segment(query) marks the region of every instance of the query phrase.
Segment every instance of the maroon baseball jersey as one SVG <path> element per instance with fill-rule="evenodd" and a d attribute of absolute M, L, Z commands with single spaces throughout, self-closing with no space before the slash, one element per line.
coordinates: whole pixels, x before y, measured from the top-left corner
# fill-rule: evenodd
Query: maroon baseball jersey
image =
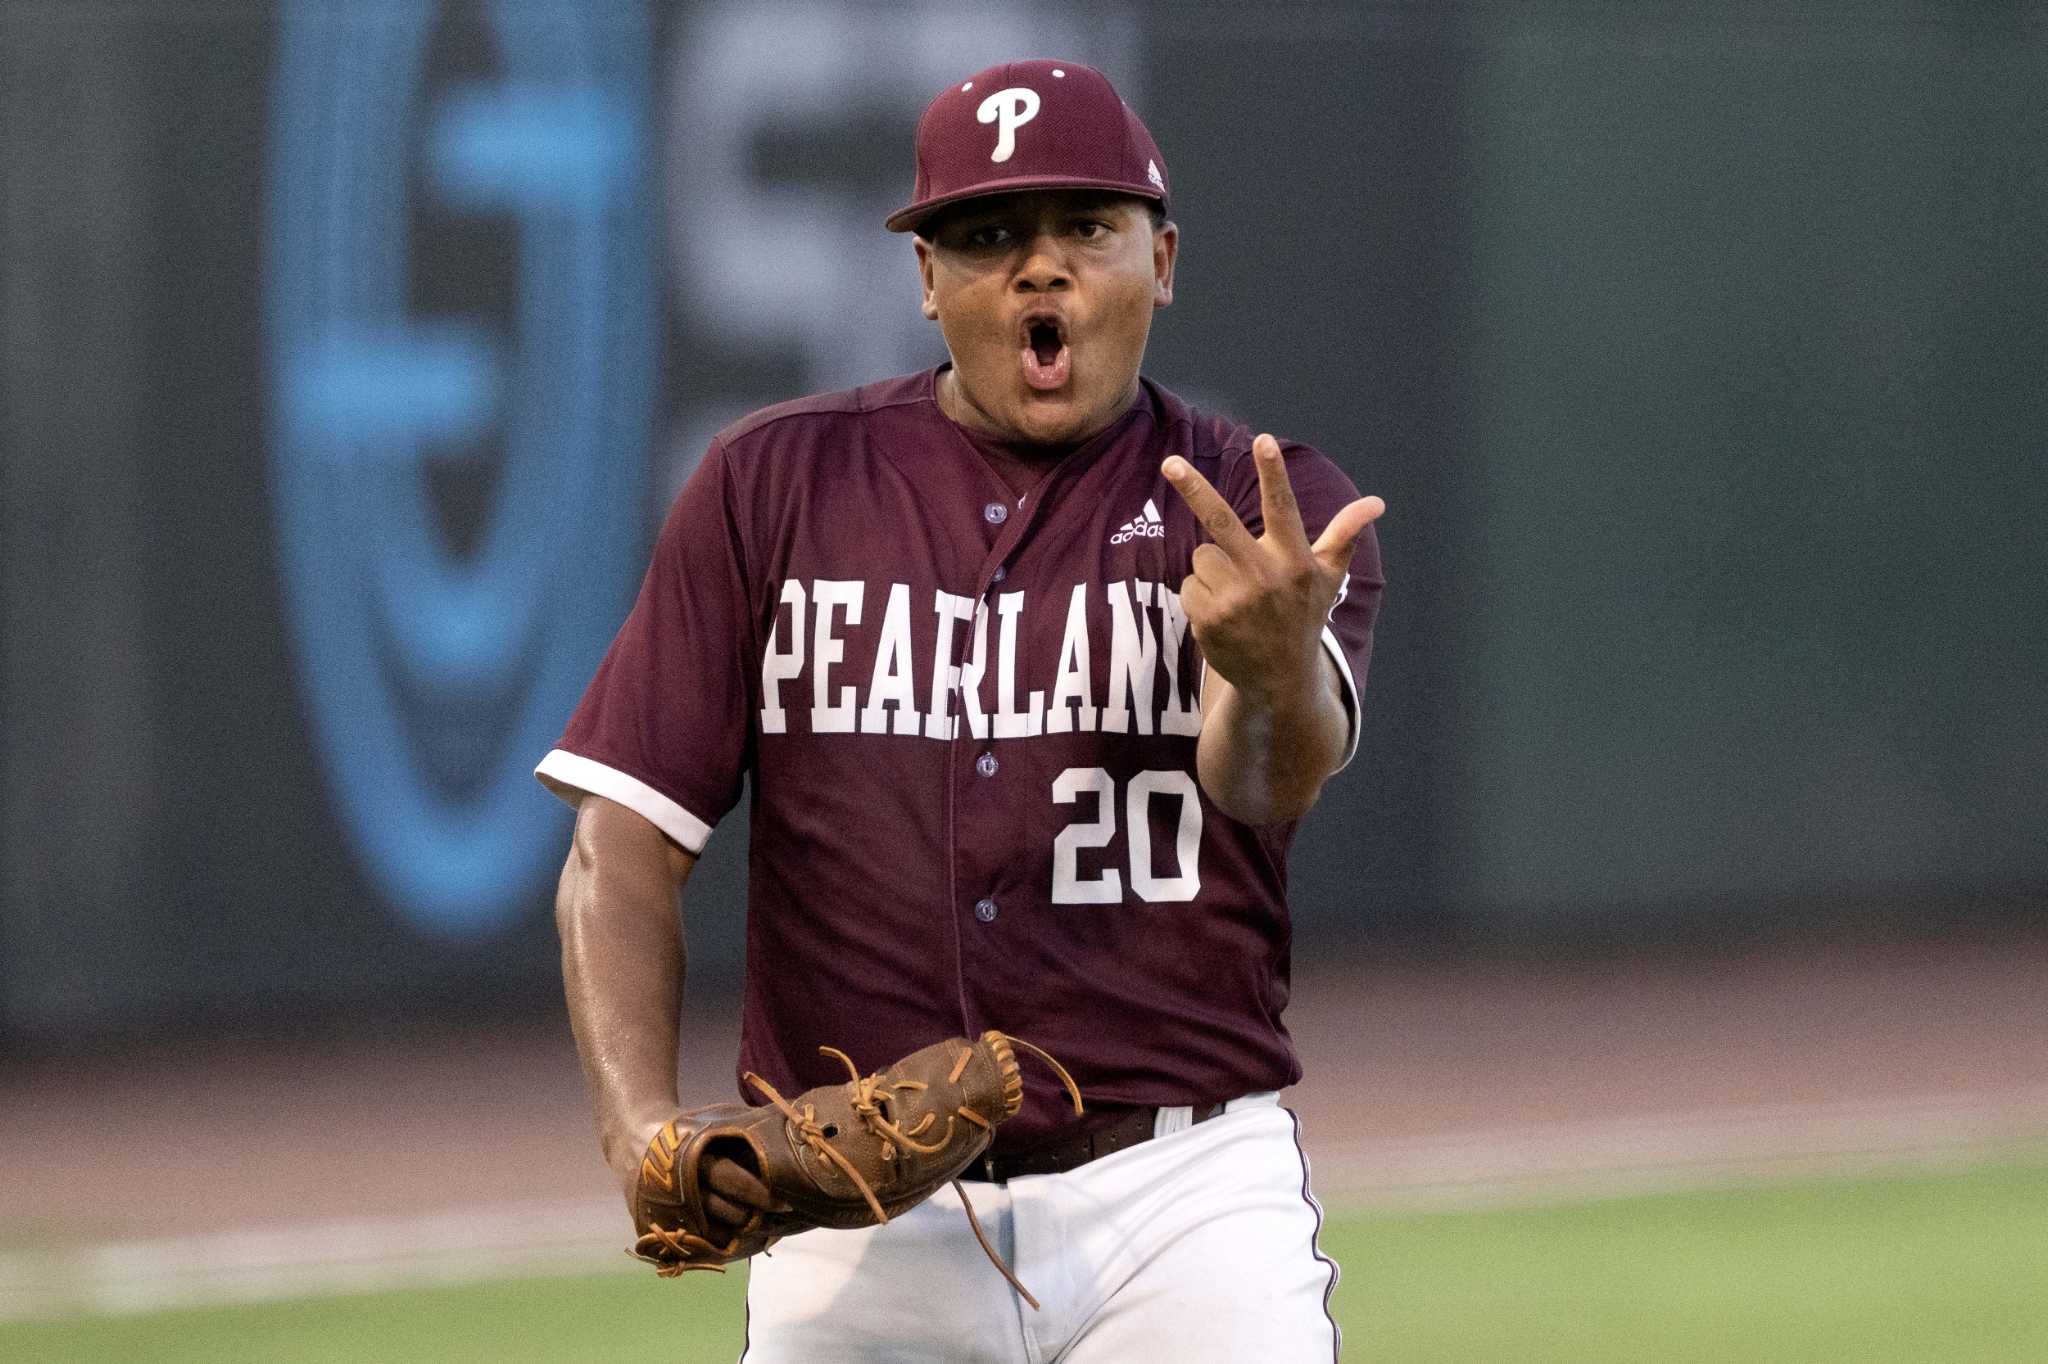
<path fill-rule="evenodd" d="M 1177 596 L 1204 530 L 1159 471 L 1169 453 L 1189 458 L 1258 534 L 1263 520 L 1250 431 L 1191 407 L 1148 381 L 1123 419 L 1061 459 L 1025 494 L 1013 493 L 936 404 L 933 371 L 766 409 L 721 432 L 672 507 L 638 600 L 540 776 L 570 801 L 589 791 L 630 806 L 693 852 L 751 783 L 745 1006 L 740 1063 L 789 1093 L 844 1077 L 816 1048 L 829 1042 L 874 1068 L 943 1036 L 1000 1028 L 1044 1047 L 1070 1067 L 1094 1110 L 1204 1102 L 1288 1085 L 1300 1072 L 1284 1025 L 1290 936 L 1285 859 L 1294 825 L 1247 827 L 1209 803 L 1195 776 L 1203 663 Z M 1382 577 L 1377 541 L 1368 527 L 1323 637 L 1343 676 L 1353 750 Z M 1356 492 L 1343 473 L 1311 447 L 1286 445 L 1287 466 L 1311 539 Z M 1050 1079 L 1027 1068 L 1026 1108 L 999 1131 L 998 1150 L 1030 1150 L 1075 1121 Z"/>

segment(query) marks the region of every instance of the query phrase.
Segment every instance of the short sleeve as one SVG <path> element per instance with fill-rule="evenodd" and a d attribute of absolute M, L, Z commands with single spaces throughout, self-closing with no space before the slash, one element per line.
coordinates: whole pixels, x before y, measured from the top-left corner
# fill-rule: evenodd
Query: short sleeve
<path fill-rule="evenodd" d="M 573 805 L 587 793 L 606 797 L 638 812 L 688 852 L 701 852 L 715 824 L 737 802 L 749 748 L 749 681 L 744 661 L 750 654 L 751 624 L 742 550 L 731 505 L 729 461 L 716 441 L 674 502 L 660 534 L 639 595 L 554 749 L 539 763 L 535 774 L 551 791 Z"/>
<path fill-rule="evenodd" d="M 1322 632 L 1323 643 L 1333 658 L 1342 682 L 1351 727 L 1339 771 L 1355 756 L 1361 735 L 1362 700 L 1373 643 L 1375 624 L 1385 584 L 1376 527 L 1369 525 L 1354 545 L 1350 569 Z M 1353 483 L 1326 455 L 1307 445 L 1283 443 L 1281 451 L 1309 541 L 1315 541 L 1340 509 L 1361 496 Z M 1222 490 L 1243 523 L 1255 535 L 1263 534 L 1262 500 L 1255 461 L 1247 450 L 1234 464 L 1226 464 L 1226 485 Z"/>

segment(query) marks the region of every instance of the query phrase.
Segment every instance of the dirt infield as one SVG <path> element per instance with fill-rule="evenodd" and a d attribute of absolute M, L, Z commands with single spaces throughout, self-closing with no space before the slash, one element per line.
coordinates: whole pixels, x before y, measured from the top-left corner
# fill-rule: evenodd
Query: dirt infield
<path fill-rule="evenodd" d="M 1569 1181 L 1590 1171 L 1849 1158 L 1889 1150 L 1961 1153 L 2048 1138 L 2048 944 L 1895 947 L 1668 965 L 1304 966 L 1289 1017 L 1310 1078 L 1291 1092 L 1325 1196 L 1339 1202 L 1418 1191 Z M 552 1018 L 516 1030 L 286 1046 L 192 1046 L 86 1061 L 17 1063 L 0 1074 L 0 1163 L 8 1171 L 0 1247 L 76 1244 L 109 1236 L 109 1190 L 121 1190 L 119 1237 L 134 1239 L 332 1219 L 460 1213 L 507 1203 L 581 1205 L 611 1197 L 564 1026 Z M 691 1011 L 684 1093 L 701 1100 L 725 1094 L 737 1037 L 730 1013 Z"/>

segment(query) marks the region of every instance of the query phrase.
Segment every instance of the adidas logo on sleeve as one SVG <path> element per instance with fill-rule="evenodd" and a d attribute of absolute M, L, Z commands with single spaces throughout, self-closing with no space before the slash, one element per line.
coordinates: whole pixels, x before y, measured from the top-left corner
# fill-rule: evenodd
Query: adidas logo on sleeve
<path fill-rule="evenodd" d="M 1109 544 L 1120 545 L 1137 538 L 1163 538 L 1164 532 L 1163 520 L 1152 499 L 1147 499 L 1140 515 L 1131 519 L 1109 537 Z"/>

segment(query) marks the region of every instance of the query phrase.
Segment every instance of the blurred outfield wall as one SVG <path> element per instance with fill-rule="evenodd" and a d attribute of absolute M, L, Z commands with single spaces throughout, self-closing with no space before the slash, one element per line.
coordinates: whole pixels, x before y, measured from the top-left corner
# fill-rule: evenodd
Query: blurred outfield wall
<path fill-rule="evenodd" d="M 1156 328 L 1148 372 L 1185 393 L 1325 449 L 1392 508 L 1382 527 L 1390 578 L 1361 756 L 1305 827 L 1293 860 L 1302 952 L 1418 937 L 1459 942 L 1854 916 L 1988 901 L 2033 916 L 2048 891 L 2048 654 L 2040 509 L 2048 504 L 2048 21 L 2038 7 L 1629 5 L 1040 5 L 641 4 L 554 0 L 142 4 L 3 2 L 0 28 L 0 1030 L 21 1037 L 183 1018 L 541 1003 L 556 994 L 549 895 L 568 820 L 528 777 L 631 598 L 655 521 L 713 430 L 753 406 L 931 364 L 907 245 L 878 226 L 907 193 L 915 116 L 943 82 L 1007 55 L 1067 55 L 1108 69 L 1165 148 L 1185 239 L 1177 302 Z M 737 959 L 744 817 L 734 815 L 691 885 L 696 978 L 729 982 Z"/>

